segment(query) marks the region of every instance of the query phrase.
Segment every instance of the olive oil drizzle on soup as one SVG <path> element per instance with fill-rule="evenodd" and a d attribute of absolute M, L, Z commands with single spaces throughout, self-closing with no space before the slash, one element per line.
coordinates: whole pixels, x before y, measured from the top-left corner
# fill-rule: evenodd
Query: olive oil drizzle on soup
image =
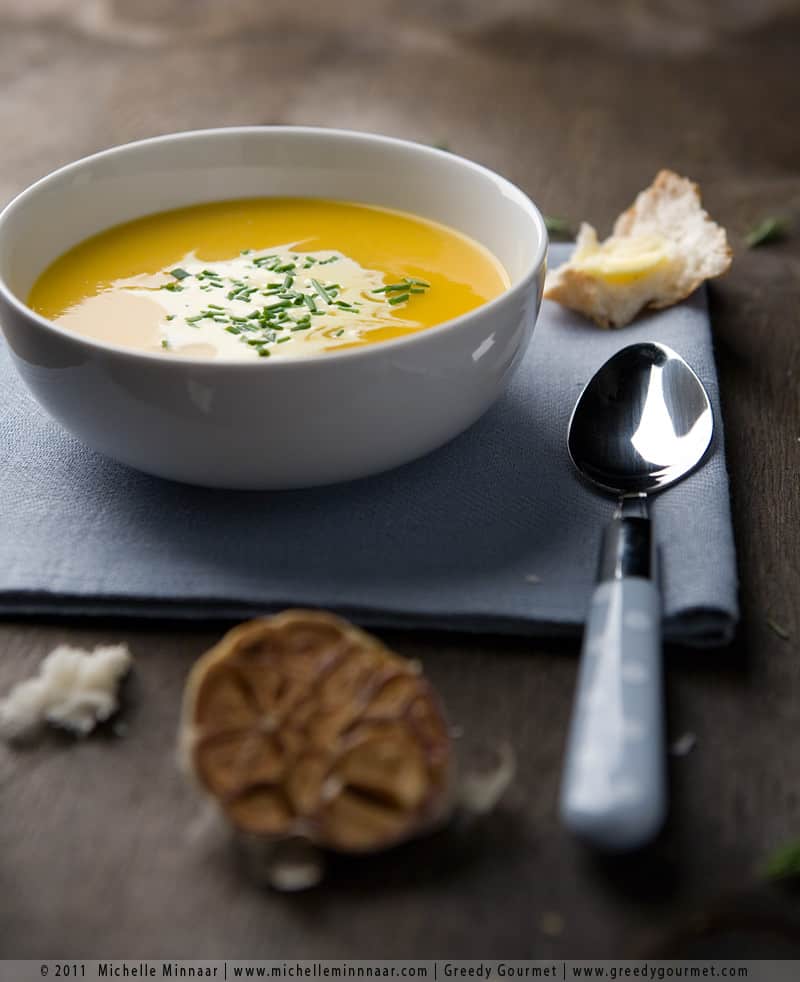
<path fill-rule="evenodd" d="M 370 206 L 315 199 L 261 198 L 204 204 L 156 214 L 111 228 L 81 243 L 56 260 L 36 281 L 27 302 L 34 310 L 70 330 L 96 339 L 171 357 L 185 356 L 232 359 L 297 358 L 333 350 L 362 346 L 415 333 L 468 312 L 502 293 L 510 285 L 506 272 L 487 249 L 457 231 L 410 214 Z"/>

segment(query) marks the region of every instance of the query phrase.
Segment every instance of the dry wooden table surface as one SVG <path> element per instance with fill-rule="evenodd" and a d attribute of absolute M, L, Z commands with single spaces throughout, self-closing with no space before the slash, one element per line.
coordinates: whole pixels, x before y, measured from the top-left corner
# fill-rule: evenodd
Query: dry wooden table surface
<path fill-rule="evenodd" d="M 376 862 L 334 866 L 324 888 L 306 895 L 278 896 L 252 883 L 228 848 L 211 836 L 175 765 L 173 750 L 182 682 L 194 658 L 220 635 L 221 625 L 8 622 L 0 625 L 0 691 L 29 673 L 56 642 L 128 641 L 138 664 L 126 698 L 125 737 L 108 734 L 77 745 L 59 738 L 0 757 L 0 954 L 5 957 L 607 957 L 657 952 L 736 952 L 788 952 L 798 895 L 757 883 L 757 866 L 773 847 L 800 835 L 800 526 L 798 510 L 800 327 L 800 237 L 752 251 L 743 247 L 744 232 L 764 215 L 800 211 L 800 120 L 797 79 L 800 15 L 795 4 L 612 3 L 349 0 L 327 5 L 251 1 L 163 3 L 154 0 L 1 0 L 0 10 L 0 200 L 62 163 L 110 145 L 171 130 L 234 124 L 302 123 L 361 128 L 448 146 L 510 176 L 552 214 L 590 219 L 602 229 L 662 165 L 699 180 L 710 212 L 727 226 L 737 251 L 733 271 L 711 291 L 739 556 L 743 623 L 735 645 L 719 652 L 669 652 L 670 735 L 696 734 L 695 748 L 671 763 L 673 809 L 666 835 L 648 854 L 626 862 L 596 863 L 568 840 L 556 821 L 556 798 L 565 731 L 575 678 L 577 645 L 403 633 L 385 635 L 401 653 L 422 659 L 456 717 L 517 746 L 520 777 L 495 819 L 471 837 L 438 839 Z"/>

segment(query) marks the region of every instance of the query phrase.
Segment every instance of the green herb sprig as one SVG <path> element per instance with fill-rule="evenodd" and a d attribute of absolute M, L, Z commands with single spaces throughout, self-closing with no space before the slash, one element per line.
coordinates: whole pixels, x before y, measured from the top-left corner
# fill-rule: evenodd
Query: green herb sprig
<path fill-rule="evenodd" d="M 548 234 L 557 238 L 570 238 L 572 234 L 571 224 L 567 219 L 555 216 L 545 215 L 544 220 Z"/>
<path fill-rule="evenodd" d="M 777 637 L 784 641 L 788 641 L 791 637 L 789 631 L 780 623 L 770 616 L 765 619 L 766 624 Z"/>
<path fill-rule="evenodd" d="M 769 216 L 765 218 L 753 227 L 745 237 L 745 243 L 749 249 L 783 240 L 788 237 L 790 229 L 790 222 L 784 217 Z"/>
<path fill-rule="evenodd" d="M 783 879 L 800 877 L 800 839 L 784 845 L 773 852 L 767 859 L 763 866 L 762 871 L 763 876 L 768 879 Z"/>

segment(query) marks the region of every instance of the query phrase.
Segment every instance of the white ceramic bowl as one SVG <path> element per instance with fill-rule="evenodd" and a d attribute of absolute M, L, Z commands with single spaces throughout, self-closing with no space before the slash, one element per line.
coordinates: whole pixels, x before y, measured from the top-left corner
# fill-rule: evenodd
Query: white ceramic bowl
<path fill-rule="evenodd" d="M 407 462 L 445 443 L 473 423 L 500 394 L 528 344 L 541 301 L 547 246 L 546 230 L 540 212 L 519 189 L 495 173 L 455 155 L 413 143 L 356 132 L 292 127 L 250 127 L 179 133 L 121 146 L 65 166 L 22 192 L 0 215 L 0 320 L 18 370 L 37 400 L 54 418 L 86 444 L 137 469 L 174 480 L 224 488 L 275 489 L 317 485 L 361 477 Z M 475 311 L 412 336 L 354 350 L 291 361 L 245 362 L 175 359 L 135 351 L 73 334 L 31 311 L 24 302 L 35 279 L 52 260 L 83 239 L 112 225 L 165 209 L 215 200 L 272 195 L 323 197 L 394 207 L 449 224 L 485 244 L 503 264 L 511 278 L 511 289 Z"/>

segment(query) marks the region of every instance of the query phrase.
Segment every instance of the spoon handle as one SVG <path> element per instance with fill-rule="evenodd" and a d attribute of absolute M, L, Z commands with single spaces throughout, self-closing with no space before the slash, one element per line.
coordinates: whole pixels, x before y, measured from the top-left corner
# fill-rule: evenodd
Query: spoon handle
<path fill-rule="evenodd" d="M 666 789 L 661 654 L 661 606 L 659 592 L 651 575 L 650 524 L 647 518 L 617 517 L 612 521 L 605 535 L 599 582 L 593 595 L 583 642 L 561 797 L 561 815 L 565 825 L 588 844 L 609 851 L 632 850 L 645 844 L 657 834 L 666 816 Z"/>

